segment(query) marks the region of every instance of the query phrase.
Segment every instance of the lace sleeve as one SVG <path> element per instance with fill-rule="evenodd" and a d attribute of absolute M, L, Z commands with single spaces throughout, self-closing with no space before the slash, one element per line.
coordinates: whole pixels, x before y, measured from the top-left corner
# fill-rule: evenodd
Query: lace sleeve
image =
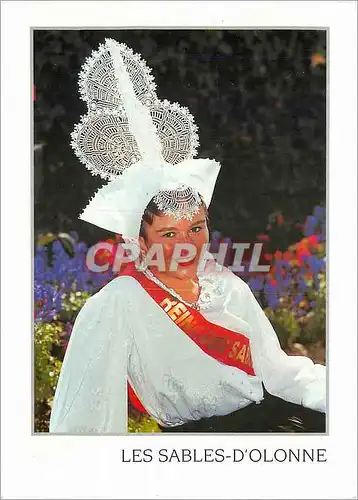
<path fill-rule="evenodd" d="M 123 308 L 123 294 L 118 293 L 118 279 L 110 283 L 99 292 L 87 301 L 77 317 L 66 353 L 56 390 L 50 422 L 50 433 L 76 434 L 81 433 L 109 433 L 122 434 L 127 432 L 127 330 Z"/>
<path fill-rule="evenodd" d="M 281 349 L 279 341 L 273 327 L 248 286 L 245 284 L 242 290 L 242 300 L 245 310 L 243 319 L 249 323 L 252 329 L 252 354 L 256 374 L 261 378 L 268 392 L 285 400 L 299 404 L 318 411 L 325 412 L 326 404 L 326 370 L 324 366 L 319 364 L 314 364 L 312 360 L 303 356 L 289 356 Z"/>

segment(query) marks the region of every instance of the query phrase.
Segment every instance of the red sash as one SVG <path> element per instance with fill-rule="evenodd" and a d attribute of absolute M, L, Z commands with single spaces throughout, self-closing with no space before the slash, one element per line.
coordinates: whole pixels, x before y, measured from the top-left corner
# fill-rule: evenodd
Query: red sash
<path fill-rule="evenodd" d="M 122 276 L 130 276 L 135 278 L 153 299 L 176 325 L 206 353 L 218 361 L 224 364 L 235 367 L 250 375 L 255 375 L 252 363 L 249 339 L 244 334 L 227 329 L 210 322 L 203 317 L 200 312 L 185 304 L 176 298 L 172 296 L 136 269 L 134 263 L 129 263 L 120 274 Z M 142 412 L 144 409 L 129 384 L 129 396 L 133 405 Z"/>

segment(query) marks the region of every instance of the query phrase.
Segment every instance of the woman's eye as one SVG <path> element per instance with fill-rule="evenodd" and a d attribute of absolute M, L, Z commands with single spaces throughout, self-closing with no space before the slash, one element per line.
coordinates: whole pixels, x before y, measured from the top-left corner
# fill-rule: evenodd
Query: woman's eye
<path fill-rule="evenodd" d="M 194 233 L 201 232 L 199 231 L 203 228 L 200 226 L 196 226 L 191 229 L 193 233 L 194 231 Z"/>
<path fill-rule="evenodd" d="M 172 238 L 176 235 L 175 234 L 174 232 L 170 232 L 163 234 L 163 237 L 168 238 Z"/>

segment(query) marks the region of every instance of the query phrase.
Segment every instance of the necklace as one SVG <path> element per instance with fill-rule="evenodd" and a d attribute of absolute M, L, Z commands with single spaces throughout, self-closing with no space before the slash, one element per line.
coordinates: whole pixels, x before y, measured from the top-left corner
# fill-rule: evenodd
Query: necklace
<path fill-rule="evenodd" d="M 160 287 L 166 291 L 171 295 L 190 307 L 194 309 L 199 310 L 200 308 L 199 303 L 200 299 L 200 295 L 199 294 L 199 299 L 195 302 L 191 303 L 186 301 L 173 289 L 169 287 L 168 287 L 153 274 L 149 269 L 146 269 L 142 271 L 143 274 L 155 283 Z"/>

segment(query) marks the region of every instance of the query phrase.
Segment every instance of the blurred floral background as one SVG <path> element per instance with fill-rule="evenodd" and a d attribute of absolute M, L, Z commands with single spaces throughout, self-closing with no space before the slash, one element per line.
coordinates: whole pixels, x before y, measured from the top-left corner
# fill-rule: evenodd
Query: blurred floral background
<path fill-rule="evenodd" d="M 81 64 L 105 37 L 113 37 L 140 52 L 153 69 L 160 97 L 186 105 L 194 115 L 198 126 L 201 145 L 199 156 L 215 158 L 221 162 L 222 168 L 210 210 L 212 251 L 217 250 L 220 242 L 259 242 L 263 244 L 263 259 L 270 267 L 270 273 L 240 275 L 248 282 L 274 326 L 285 351 L 293 355 L 307 355 L 317 362 L 325 364 L 326 270 L 325 202 L 326 120 L 325 114 L 326 82 L 325 31 L 261 30 L 240 31 L 204 30 L 59 31 L 35 30 L 34 35 L 35 207 L 34 282 L 35 432 L 47 432 L 52 399 L 75 317 L 87 299 L 113 278 L 112 272 L 90 273 L 85 264 L 87 248 L 99 241 L 119 242 L 117 236 L 78 220 L 78 215 L 101 183 L 78 162 L 69 146 L 69 135 L 86 108 L 78 96 L 77 79 Z M 141 412 L 134 402 L 129 404 L 129 432 L 159 432 L 155 422 Z M 112 256 L 105 253 L 99 256 L 101 263 L 111 261 Z"/>

